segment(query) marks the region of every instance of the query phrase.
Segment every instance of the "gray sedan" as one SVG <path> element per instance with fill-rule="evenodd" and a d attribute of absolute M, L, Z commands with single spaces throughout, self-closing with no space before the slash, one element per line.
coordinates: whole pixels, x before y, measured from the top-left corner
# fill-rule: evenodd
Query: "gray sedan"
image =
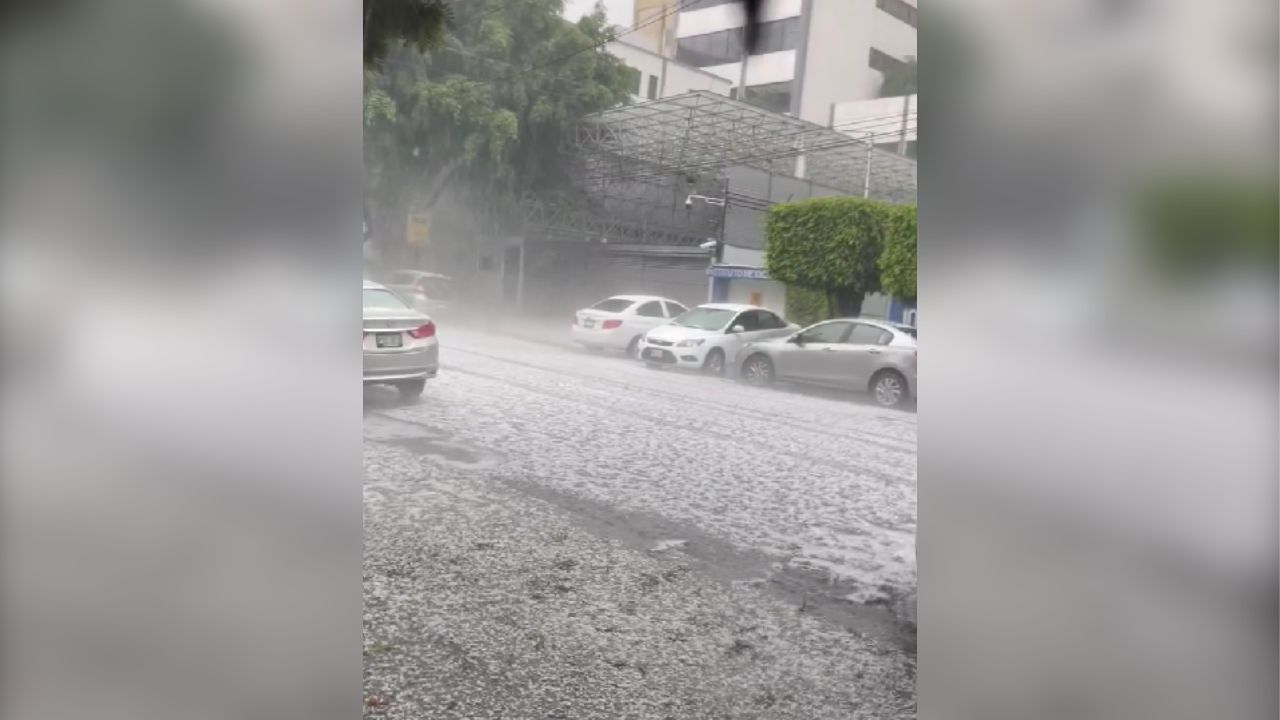
<path fill-rule="evenodd" d="M 897 406 L 916 396 L 917 374 L 917 341 L 915 328 L 882 321 L 857 318 L 827 320 L 806 328 L 784 339 L 754 343 L 743 347 L 740 378 L 751 384 L 767 386 L 776 380 L 811 384 L 870 393 L 878 404 L 888 407 Z"/>
<path fill-rule="evenodd" d="M 430 317 L 412 308 L 399 296 L 380 284 L 366 281 L 363 284 L 363 374 L 364 384 L 384 383 L 396 386 L 405 396 L 414 397 L 422 393 L 427 379 L 436 376 L 438 369 L 438 343 L 435 326 Z"/>

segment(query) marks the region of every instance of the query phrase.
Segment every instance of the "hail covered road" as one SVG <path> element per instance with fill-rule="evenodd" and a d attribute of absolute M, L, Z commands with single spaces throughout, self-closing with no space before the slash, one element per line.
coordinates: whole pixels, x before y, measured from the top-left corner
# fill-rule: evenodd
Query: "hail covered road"
<path fill-rule="evenodd" d="M 732 381 L 646 368 L 629 360 L 446 327 L 441 330 L 442 371 L 417 402 L 402 403 L 390 388 L 365 389 L 365 717 L 416 718 L 893 718 L 914 716 L 914 664 L 910 622 L 915 582 L 916 416 L 851 398 L 745 387 Z"/>

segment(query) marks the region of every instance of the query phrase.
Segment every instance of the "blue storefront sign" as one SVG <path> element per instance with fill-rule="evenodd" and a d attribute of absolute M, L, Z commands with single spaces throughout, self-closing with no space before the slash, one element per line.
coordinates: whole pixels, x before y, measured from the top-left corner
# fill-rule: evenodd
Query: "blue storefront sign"
<path fill-rule="evenodd" d="M 711 265 L 707 270 L 707 274 L 713 278 L 736 279 L 768 280 L 768 276 L 766 270 L 762 268 L 739 266 Z"/>

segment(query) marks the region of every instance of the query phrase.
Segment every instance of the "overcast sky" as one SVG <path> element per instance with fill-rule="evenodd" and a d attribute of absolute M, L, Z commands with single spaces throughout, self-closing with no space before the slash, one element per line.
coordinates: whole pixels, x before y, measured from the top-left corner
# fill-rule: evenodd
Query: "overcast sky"
<path fill-rule="evenodd" d="M 604 0 L 610 23 L 631 27 L 633 20 L 633 0 Z M 581 16 L 590 12 L 596 0 L 565 0 L 564 9 L 564 17 L 576 22 Z"/>

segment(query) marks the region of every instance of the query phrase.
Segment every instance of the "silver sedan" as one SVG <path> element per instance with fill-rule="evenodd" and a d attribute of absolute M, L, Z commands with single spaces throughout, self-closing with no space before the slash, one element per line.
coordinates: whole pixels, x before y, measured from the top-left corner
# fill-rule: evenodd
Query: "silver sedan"
<path fill-rule="evenodd" d="M 436 376 L 438 369 L 438 343 L 435 326 L 430 317 L 412 308 L 399 296 L 377 283 L 365 281 L 363 285 L 363 376 L 365 384 L 383 383 L 394 385 L 404 396 L 417 397 L 423 390 L 427 379 Z"/>
<path fill-rule="evenodd" d="M 858 318 L 827 320 L 808 327 L 784 339 L 754 343 L 743 348 L 740 377 L 746 382 L 757 385 L 772 384 L 775 380 L 803 383 L 870 393 L 878 404 L 889 407 L 898 406 L 917 395 L 917 342 L 915 328 L 881 321 Z"/>

